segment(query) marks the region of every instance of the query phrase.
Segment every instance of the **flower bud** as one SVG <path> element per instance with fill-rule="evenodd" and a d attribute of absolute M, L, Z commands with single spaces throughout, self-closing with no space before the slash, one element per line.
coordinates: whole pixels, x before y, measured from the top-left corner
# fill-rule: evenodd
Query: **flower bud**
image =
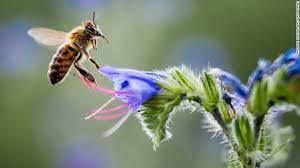
<path fill-rule="evenodd" d="M 289 92 L 288 89 L 288 84 L 286 79 L 287 75 L 286 68 L 284 68 L 282 67 L 275 71 L 271 77 L 270 77 L 268 85 L 268 94 L 271 100 L 276 103 L 276 102 L 284 100 L 287 100 Z"/>
<path fill-rule="evenodd" d="M 263 116 L 268 110 L 268 91 L 267 93 L 268 84 L 266 80 L 261 80 L 263 81 L 257 81 L 253 87 L 251 91 L 250 96 L 248 100 L 248 109 L 253 115 L 258 116 Z"/>
<path fill-rule="evenodd" d="M 221 101 L 220 101 L 218 105 L 218 109 L 222 116 L 222 117 L 226 124 L 230 124 L 235 116 L 235 112 L 234 109 L 232 109 L 230 105 L 225 102 L 227 101 L 223 100 Z"/>
<path fill-rule="evenodd" d="M 201 78 L 203 90 L 204 93 L 202 99 L 202 104 L 207 111 L 211 112 L 215 110 L 216 109 L 221 96 L 220 91 L 220 89 L 215 78 L 214 79 L 213 75 L 209 74 L 205 72 L 204 72 Z"/>
<path fill-rule="evenodd" d="M 254 150 L 254 143 L 255 141 L 254 136 L 254 132 L 252 127 L 250 124 L 249 119 L 245 116 L 244 115 L 237 118 L 234 124 L 234 132 L 236 137 L 238 141 L 240 146 L 244 149 L 248 151 L 250 151 Z"/>

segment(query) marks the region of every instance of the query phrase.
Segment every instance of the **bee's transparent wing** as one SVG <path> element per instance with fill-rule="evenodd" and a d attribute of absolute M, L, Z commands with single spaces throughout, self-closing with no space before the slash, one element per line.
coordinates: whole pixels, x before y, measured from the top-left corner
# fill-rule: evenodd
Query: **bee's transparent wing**
<path fill-rule="evenodd" d="M 66 41 L 67 33 L 62 31 L 59 31 L 51 29 L 38 27 L 39 28 L 32 28 L 28 31 L 28 35 L 30 36 L 36 41 L 41 44 L 49 46 L 58 46 L 65 42 Z"/>

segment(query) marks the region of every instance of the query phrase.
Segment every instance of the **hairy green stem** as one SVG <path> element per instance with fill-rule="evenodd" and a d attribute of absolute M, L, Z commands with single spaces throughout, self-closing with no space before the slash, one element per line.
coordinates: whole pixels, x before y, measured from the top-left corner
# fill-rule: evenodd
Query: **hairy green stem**
<path fill-rule="evenodd" d="M 248 167 L 243 158 L 244 158 L 244 154 L 243 153 L 239 148 L 238 146 L 234 141 L 232 137 L 229 129 L 226 124 L 222 119 L 221 115 L 218 109 L 216 109 L 211 112 L 211 113 L 214 118 L 218 123 L 221 127 L 226 137 L 229 142 L 229 143 L 236 154 L 236 157 L 237 155 L 239 161 L 243 164 L 243 168 L 247 168 Z"/>
<path fill-rule="evenodd" d="M 261 128 L 262 128 L 265 116 L 266 115 L 264 115 L 256 117 L 254 121 L 255 141 L 255 150 L 257 150 L 259 137 L 260 136 Z M 253 163 L 256 168 L 260 168 L 261 166 L 259 165 L 262 165 L 258 162 L 256 162 L 256 156 L 255 156 L 253 158 L 252 157 Z"/>

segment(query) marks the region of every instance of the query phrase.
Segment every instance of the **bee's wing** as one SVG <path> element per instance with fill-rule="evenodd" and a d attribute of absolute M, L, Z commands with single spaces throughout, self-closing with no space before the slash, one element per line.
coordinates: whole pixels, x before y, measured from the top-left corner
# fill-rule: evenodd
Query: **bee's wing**
<path fill-rule="evenodd" d="M 58 46 L 65 42 L 67 37 L 67 33 L 65 32 L 54 30 L 46 28 L 32 28 L 28 31 L 28 35 L 32 37 L 35 41 L 44 45 L 51 46 Z"/>

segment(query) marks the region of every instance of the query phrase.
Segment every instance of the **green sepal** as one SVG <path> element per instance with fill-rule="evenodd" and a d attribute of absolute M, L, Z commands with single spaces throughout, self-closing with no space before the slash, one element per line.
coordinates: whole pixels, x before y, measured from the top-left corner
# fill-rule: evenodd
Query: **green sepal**
<path fill-rule="evenodd" d="M 250 124 L 249 119 L 245 116 L 244 115 L 239 117 L 235 120 L 234 127 L 234 131 L 237 139 L 239 143 L 239 146 L 243 148 L 244 150 L 249 151 L 253 151 L 255 147 L 255 141 L 253 128 Z"/>
<path fill-rule="evenodd" d="M 234 118 L 236 114 L 235 113 L 234 109 L 233 109 L 223 100 L 219 102 L 218 105 L 218 109 L 222 116 L 222 117 L 226 124 L 230 124 Z"/>
<path fill-rule="evenodd" d="M 269 104 L 268 90 L 268 84 L 267 80 L 257 81 L 256 83 L 253 87 L 251 91 L 250 96 L 248 100 L 248 110 L 255 116 L 262 116 L 266 114 L 268 110 L 269 107 L 268 102 Z"/>
<path fill-rule="evenodd" d="M 202 85 L 203 89 L 202 104 L 205 109 L 209 112 L 211 112 L 215 109 L 216 109 L 219 102 L 221 93 L 217 83 L 216 79 L 213 75 L 209 74 L 206 72 L 204 72 L 201 77 Z"/>

